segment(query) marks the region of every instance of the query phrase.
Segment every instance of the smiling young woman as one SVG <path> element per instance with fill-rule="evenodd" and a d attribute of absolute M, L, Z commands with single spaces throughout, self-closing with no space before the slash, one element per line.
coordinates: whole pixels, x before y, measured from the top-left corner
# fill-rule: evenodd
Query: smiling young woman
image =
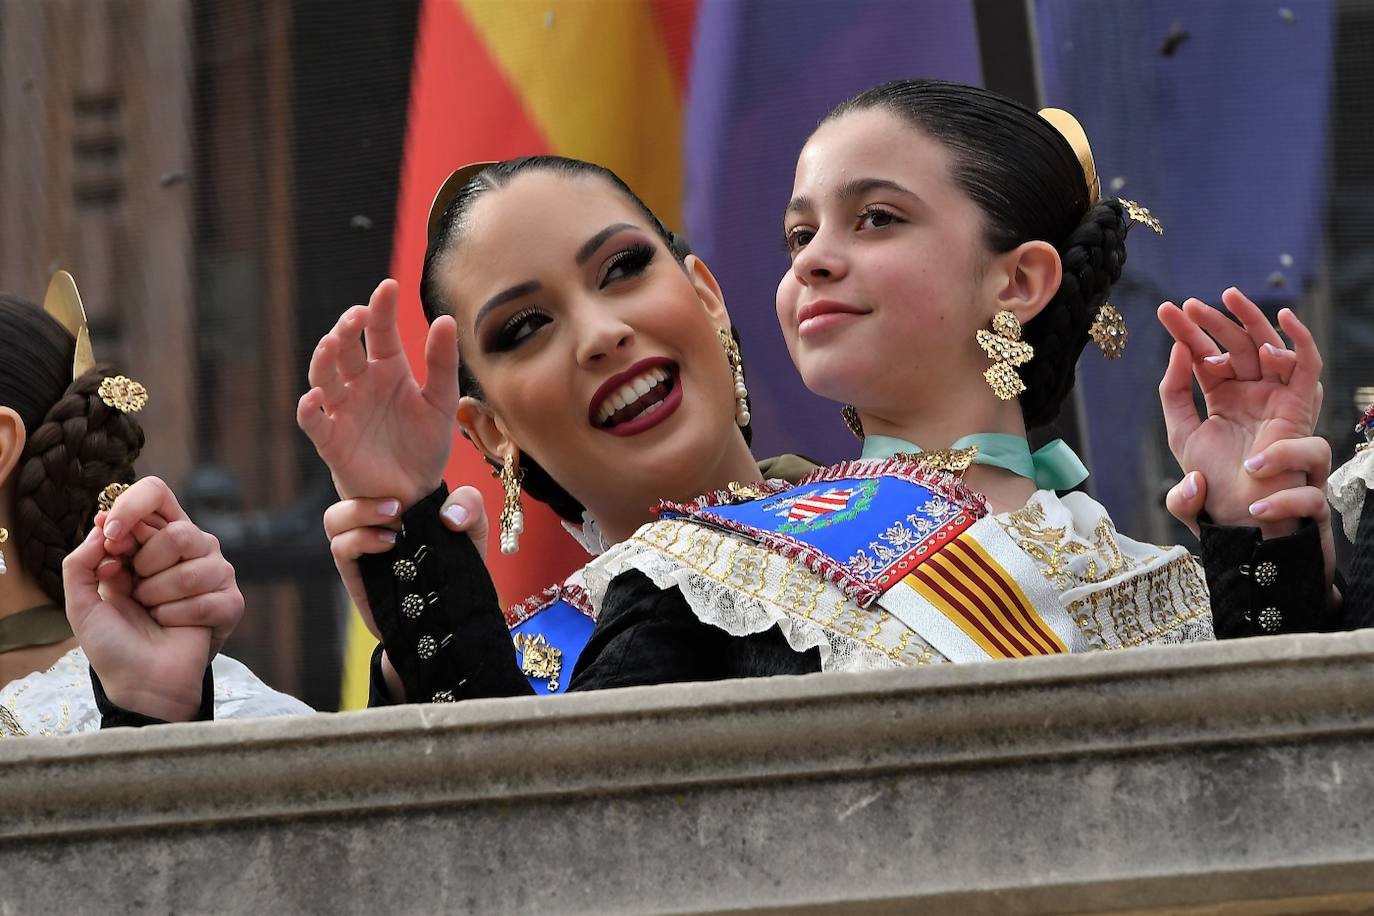
<path fill-rule="evenodd" d="M 555 157 L 528 157 L 459 174 L 452 198 L 436 203 L 420 295 L 431 325 L 426 386 L 416 385 L 395 336 L 395 284 L 382 283 L 369 306 L 348 310 L 316 351 L 298 419 L 330 467 L 343 500 L 325 518 L 340 569 L 365 617 L 383 642 L 373 677 L 386 677 L 390 696 L 476 695 L 526 689 L 517 675 L 492 686 L 454 672 L 494 669 L 511 655 L 510 642 L 489 652 L 481 646 L 513 627 L 524 668 L 538 693 L 565 689 L 578 652 L 592 629 L 579 575 L 504 615 L 487 613 L 496 601 L 479 558 L 485 530 L 472 531 L 477 546 L 441 527 L 442 475 L 455 422 L 510 485 L 548 504 L 570 525 L 591 522 L 597 544 L 622 540 L 648 520 L 660 499 L 684 499 L 761 475 L 749 448 L 749 405 L 724 298 L 712 274 L 613 173 L 596 165 Z M 468 523 L 485 524 L 474 490 L 454 494 Z M 424 559 L 405 568 L 414 577 L 398 583 L 391 552 L 413 558 L 424 547 Z M 384 576 L 365 585 L 355 560 L 366 553 Z M 400 535 L 381 526 L 398 519 L 404 522 Z M 519 533 L 503 530 L 503 550 Z"/>

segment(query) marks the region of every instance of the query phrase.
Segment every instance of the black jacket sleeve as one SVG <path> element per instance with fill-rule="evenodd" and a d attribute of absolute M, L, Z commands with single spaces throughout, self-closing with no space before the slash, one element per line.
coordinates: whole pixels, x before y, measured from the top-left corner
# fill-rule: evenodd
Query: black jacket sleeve
<path fill-rule="evenodd" d="M 1374 494 L 1366 494 L 1354 546 L 1354 555 L 1350 568 L 1348 589 L 1344 591 L 1345 597 L 1344 614 L 1346 627 L 1351 629 L 1374 626 Z"/>
<path fill-rule="evenodd" d="M 139 727 L 158 724 L 169 724 L 165 721 L 116 706 L 107 696 L 95 670 L 92 666 L 88 671 L 96 705 L 101 715 L 101 729 L 120 727 Z M 214 717 L 214 684 L 211 666 L 207 663 L 203 679 L 200 706 L 195 717 L 189 721 L 212 721 Z"/>
<path fill-rule="evenodd" d="M 630 571 L 619 575 L 611 584 L 599 616 L 598 624 L 572 675 L 569 691 L 576 691 L 729 678 L 811 673 L 820 670 L 819 651 L 795 652 L 776 628 L 742 637 L 733 636 L 696 618 L 678 589 L 660 590 L 642 572 Z"/>
<path fill-rule="evenodd" d="M 387 553 L 360 557 L 360 568 L 367 594 L 388 658 L 397 670 L 410 702 L 441 702 L 483 697 L 526 695 L 534 692 L 516 662 L 514 647 L 490 576 L 469 536 L 447 530 L 438 515 L 448 491 L 444 485 L 404 513 L 396 547 Z M 380 676 L 380 649 L 373 657 L 370 705 L 384 705 L 388 695 Z"/>
<path fill-rule="evenodd" d="M 1319 529 L 1308 519 L 1294 535 L 1266 540 L 1261 537 L 1259 528 L 1218 526 L 1203 518 L 1200 522 L 1202 559 L 1211 598 L 1215 635 L 1220 639 L 1287 633 L 1328 631 L 1341 628 L 1340 612 L 1329 607 Z"/>

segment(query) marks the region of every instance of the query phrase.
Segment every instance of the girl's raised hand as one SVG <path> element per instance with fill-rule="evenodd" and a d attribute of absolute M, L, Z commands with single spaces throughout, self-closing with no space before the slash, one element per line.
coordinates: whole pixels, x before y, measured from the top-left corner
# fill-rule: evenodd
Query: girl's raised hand
<path fill-rule="evenodd" d="M 1181 309 L 1168 302 L 1160 306 L 1158 316 L 1175 341 L 1167 370 L 1159 388 L 1171 450 L 1186 475 L 1198 471 L 1206 479 L 1206 511 L 1218 525 L 1259 526 L 1265 537 L 1283 536 L 1296 529 L 1297 520 L 1268 517 L 1250 510 L 1272 493 L 1306 486 L 1306 474 L 1297 470 L 1257 477 L 1245 467 L 1278 441 L 1311 437 L 1321 405 L 1321 358 L 1310 332 L 1288 308 L 1279 312 L 1279 324 L 1294 342 L 1290 351 L 1257 306 L 1234 287 L 1223 293 L 1223 302 L 1240 324 L 1193 298 Z M 1193 403 L 1192 384 L 1196 378 L 1206 403 L 1206 418 L 1200 417 Z"/>

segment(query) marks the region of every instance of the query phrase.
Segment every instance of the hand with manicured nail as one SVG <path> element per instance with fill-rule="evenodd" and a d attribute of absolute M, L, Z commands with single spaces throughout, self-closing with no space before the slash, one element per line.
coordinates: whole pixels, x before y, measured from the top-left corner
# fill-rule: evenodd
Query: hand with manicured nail
<path fill-rule="evenodd" d="M 1303 519 L 1311 519 L 1317 525 L 1323 552 L 1326 582 L 1332 586 L 1335 566 L 1335 559 L 1331 512 L 1326 496 L 1326 483 L 1331 463 L 1331 447 L 1324 438 L 1313 436 L 1304 438 L 1283 440 L 1247 460 L 1244 465 L 1257 480 L 1271 480 L 1280 476 L 1301 475 L 1304 482 L 1300 486 L 1274 490 L 1249 507 L 1252 517 L 1265 523 L 1299 525 Z M 1173 516 L 1188 526 L 1195 536 L 1199 534 L 1198 520 L 1207 497 L 1207 481 L 1201 471 L 1192 471 L 1168 492 L 1165 503 Z M 1331 587 L 1332 600 L 1339 600 L 1339 594 Z"/>
<path fill-rule="evenodd" d="M 391 497 L 379 499 L 359 498 L 342 500 L 329 507 L 324 514 L 324 526 L 330 541 L 331 554 L 351 599 L 360 612 L 368 630 L 381 639 L 367 597 L 358 563 L 359 556 L 385 553 L 394 547 L 401 514 L 400 501 Z M 487 553 L 488 524 L 480 493 L 475 487 L 463 486 L 450 493 L 439 513 L 446 528 L 459 533 L 467 532 L 484 561 Z"/>
<path fill-rule="evenodd" d="M 68 618 L 92 666 L 100 678 L 110 699 L 120 707 L 170 721 L 192 718 L 199 708 L 206 666 L 242 616 L 244 603 L 232 567 L 220 552 L 217 540 L 191 523 L 164 482 L 154 477 L 139 480 L 116 500 L 110 511 L 100 513 L 90 535 L 62 564 Z"/>
<path fill-rule="evenodd" d="M 458 359 L 456 323 L 446 315 L 432 323 L 425 346 L 426 382 L 418 384 L 403 349 L 397 324 L 398 286 L 390 278 L 377 286 L 367 307 L 355 306 L 347 310 L 315 350 L 308 370 L 311 389 L 298 402 L 297 421 L 331 471 L 339 495 L 344 498 L 394 496 L 406 509 L 432 492 L 440 483 L 451 445 L 458 403 Z"/>
<path fill-rule="evenodd" d="M 356 498 L 343 500 L 329 507 L 324 514 L 324 526 L 330 541 L 331 553 L 342 580 L 366 627 L 380 641 L 381 636 L 367 596 L 358 562 L 360 555 L 388 553 L 396 543 L 401 511 L 400 500 L 389 497 L 381 499 Z M 480 492 L 475 487 L 463 486 L 450 493 L 440 511 L 443 524 L 453 532 L 469 534 L 482 560 L 486 558 L 489 527 Z M 392 698 L 404 698 L 401 682 L 384 651 L 382 659 L 382 671 Z"/>
<path fill-rule="evenodd" d="M 1312 437 L 1320 409 L 1322 360 L 1310 332 L 1288 308 L 1279 312 L 1279 325 L 1294 343 L 1290 350 L 1258 307 L 1233 287 L 1223 294 L 1223 303 L 1237 321 L 1193 298 L 1186 301 L 1181 309 L 1171 303 L 1161 304 L 1158 317 L 1175 341 L 1159 391 L 1171 449 L 1186 476 L 1182 484 L 1200 488 L 1207 512 L 1218 525 L 1259 526 L 1265 537 L 1282 536 L 1296 530 L 1297 519 L 1272 512 L 1251 512 L 1251 506 L 1264 501 L 1273 494 L 1308 486 L 1305 471 L 1276 467 L 1247 469 L 1246 460 L 1263 461 L 1275 443 Z M 1193 401 L 1193 380 L 1202 387 L 1207 417 L 1199 417 Z M 1178 487 L 1174 503 L 1184 505 L 1189 501 Z"/>

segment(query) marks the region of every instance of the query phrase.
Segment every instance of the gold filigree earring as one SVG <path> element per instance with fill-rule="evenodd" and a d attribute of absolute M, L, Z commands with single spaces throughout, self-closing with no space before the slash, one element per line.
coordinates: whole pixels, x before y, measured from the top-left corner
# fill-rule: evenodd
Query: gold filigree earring
<path fill-rule="evenodd" d="M 861 441 L 865 439 L 865 434 L 861 419 L 856 408 L 852 405 L 844 405 L 841 410 L 841 416 L 850 432 Z"/>
<path fill-rule="evenodd" d="M 751 418 L 748 403 L 748 392 L 744 380 L 742 357 L 738 345 L 729 331 L 717 327 L 717 332 L 726 355 L 733 378 L 735 402 L 736 401 L 735 417 L 737 425 L 742 428 L 749 425 Z"/>
<path fill-rule="evenodd" d="M 9 538 L 9 533 L 7 529 L 3 527 L 0 527 L 0 544 L 3 544 L 7 542 Z M 7 570 L 3 551 L 0 551 L 0 574 L 4 574 Z"/>
<path fill-rule="evenodd" d="M 524 517 L 520 502 L 520 491 L 523 472 L 518 468 L 514 450 L 506 455 L 498 477 L 504 492 L 504 502 L 499 521 L 501 553 L 509 555 L 516 553 L 519 548 L 519 537 L 524 529 Z"/>
<path fill-rule="evenodd" d="M 984 377 L 995 395 L 1002 400 L 1013 400 L 1026 390 L 1025 385 L 1015 368 L 1030 361 L 1035 354 L 1031 345 L 1021 340 L 1021 325 L 1015 314 L 1007 310 L 1000 310 L 992 320 L 992 332 L 981 329 L 976 332 L 977 343 L 995 363 L 984 372 Z"/>

